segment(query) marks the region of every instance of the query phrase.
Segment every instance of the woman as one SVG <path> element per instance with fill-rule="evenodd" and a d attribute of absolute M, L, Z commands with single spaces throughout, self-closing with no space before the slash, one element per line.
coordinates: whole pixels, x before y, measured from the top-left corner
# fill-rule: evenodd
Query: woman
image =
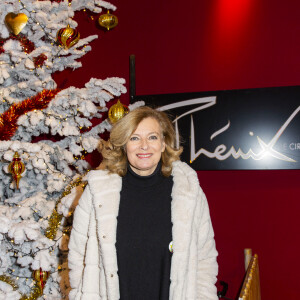
<path fill-rule="evenodd" d="M 71 290 L 69 298 L 94 300 L 99 299 L 120 300 L 189 300 L 198 299 L 203 300 L 218 299 L 215 285 L 218 268 L 216 260 L 217 254 L 207 201 L 199 185 L 197 175 L 189 166 L 178 159 L 183 149 L 175 149 L 175 133 L 171 122 L 164 113 L 147 107 L 141 107 L 131 112 L 115 124 L 111 132 L 109 141 L 100 147 L 103 158 L 103 169 L 89 172 L 88 183 L 76 209 L 69 246 L 69 261 Z"/>

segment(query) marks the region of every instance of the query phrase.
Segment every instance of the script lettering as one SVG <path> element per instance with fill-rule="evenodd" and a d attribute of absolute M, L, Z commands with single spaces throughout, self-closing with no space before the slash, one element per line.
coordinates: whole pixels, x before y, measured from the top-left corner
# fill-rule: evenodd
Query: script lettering
<path fill-rule="evenodd" d="M 187 100 L 178 102 L 163 106 L 159 108 L 160 111 L 169 110 L 181 107 L 200 104 L 201 105 L 182 114 L 174 119 L 176 136 L 176 144 L 179 148 L 179 139 L 178 120 L 190 114 L 191 121 L 190 130 L 191 136 L 190 159 L 191 163 L 201 155 L 204 155 L 210 158 L 214 158 L 222 161 L 225 160 L 231 156 L 236 159 L 241 158 L 245 160 L 251 158 L 255 160 L 261 160 L 267 157 L 273 157 L 280 160 L 291 162 L 296 162 L 295 160 L 285 155 L 274 149 L 274 147 L 281 136 L 291 122 L 300 111 L 300 106 L 294 111 L 276 133 L 268 144 L 260 136 L 256 136 L 259 145 L 262 151 L 255 152 L 250 148 L 246 153 L 241 149 L 236 150 L 234 146 L 231 146 L 227 152 L 227 146 L 223 144 L 217 146 L 213 152 L 207 150 L 201 147 L 197 152 L 195 145 L 195 131 L 193 117 L 193 113 L 210 107 L 216 104 L 216 96 L 209 97 L 206 97 Z M 230 119 L 226 125 L 212 134 L 210 138 L 211 140 L 224 132 L 230 128 Z"/>

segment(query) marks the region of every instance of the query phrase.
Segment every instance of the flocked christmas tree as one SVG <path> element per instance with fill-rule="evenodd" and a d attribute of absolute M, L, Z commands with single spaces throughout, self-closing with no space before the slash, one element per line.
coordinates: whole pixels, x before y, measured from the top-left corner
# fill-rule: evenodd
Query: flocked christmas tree
<path fill-rule="evenodd" d="M 5 0 L 0 2 L 0 299 L 63 299 L 67 297 L 69 287 L 66 261 L 70 216 L 82 192 L 85 180 L 80 178 L 90 167 L 82 157 L 96 149 L 99 141 L 99 134 L 110 129 L 110 123 L 106 120 L 92 127 L 91 118 L 101 118 L 101 113 L 107 110 L 106 102 L 126 92 L 124 79 L 115 77 L 102 80 L 93 78 L 81 89 L 73 87 L 62 90 L 56 89 L 56 84 L 52 77 L 52 73 L 69 68 L 75 69 L 82 66 L 78 59 L 91 50 L 89 43 L 98 35 L 80 38 L 76 29 L 77 23 L 72 19 L 76 11 L 86 9 L 100 14 L 103 9 L 116 10 L 115 6 L 107 2 L 99 0 L 45 1 L 19 0 Z M 42 140 L 37 143 L 32 142 L 33 138 L 42 134 L 60 136 L 60 141 Z M 131 109 L 141 104 L 137 102 Z"/>

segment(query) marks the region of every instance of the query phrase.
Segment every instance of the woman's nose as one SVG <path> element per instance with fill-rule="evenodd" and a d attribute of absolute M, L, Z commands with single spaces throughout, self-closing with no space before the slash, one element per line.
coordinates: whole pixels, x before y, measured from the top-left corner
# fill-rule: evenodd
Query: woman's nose
<path fill-rule="evenodd" d="M 148 141 L 146 139 L 142 139 L 141 142 L 141 149 L 145 150 L 148 149 Z"/>

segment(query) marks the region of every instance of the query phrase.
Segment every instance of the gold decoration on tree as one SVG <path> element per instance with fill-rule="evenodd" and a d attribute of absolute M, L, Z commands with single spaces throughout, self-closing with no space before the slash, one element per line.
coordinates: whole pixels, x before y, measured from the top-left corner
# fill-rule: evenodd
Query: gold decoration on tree
<path fill-rule="evenodd" d="M 11 32 L 15 35 L 18 35 L 23 29 L 26 25 L 28 21 L 28 18 L 26 14 L 22 13 L 16 14 L 11 12 L 6 15 L 5 20 L 6 25 Z"/>
<path fill-rule="evenodd" d="M 51 216 L 50 217 L 48 224 L 48 228 L 46 229 L 45 236 L 49 239 L 54 240 L 55 237 L 59 226 L 60 226 L 61 222 L 63 216 L 57 212 L 57 204 L 55 208 L 53 211 Z"/>
<path fill-rule="evenodd" d="M 42 291 L 37 284 L 31 288 L 31 292 L 28 296 L 23 294 L 20 299 L 21 300 L 35 300 L 39 298 L 39 297 L 43 295 L 43 293 Z M 0 281 L 4 282 L 8 284 L 12 287 L 14 291 L 17 291 L 19 289 L 18 285 L 12 277 L 5 275 L 1 275 L 0 277 Z"/>
<path fill-rule="evenodd" d="M 80 34 L 77 29 L 73 29 L 68 24 L 67 27 L 59 29 L 57 33 L 57 41 L 60 45 L 64 46 L 65 49 L 68 49 L 75 45 L 80 39 Z"/>
<path fill-rule="evenodd" d="M 0 275 L 0 281 L 4 282 L 8 284 L 12 287 L 14 291 L 18 290 L 18 286 L 14 280 L 14 278 L 13 280 L 10 276 L 4 275 Z"/>
<path fill-rule="evenodd" d="M 87 183 L 86 181 L 82 181 L 82 177 L 79 177 L 67 187 L 60 198 L 57 202 L 49 221 L 49 225 L 46 231 L 45 236 L 50 239 L 53 240 L 55 237 L 62 218 L 62 215 L 57 212 L 57 205 L 61 202 L 62 198 L 70 194 L 72 189 L 77 186 L 81 185 L 83 190 L 86 187 Z M 43 295 L 43 289 L 45 285 L 46 281 L 50 275 L 50 272 L 43 271 L 42 269 L 33 271 L 33 277 L 37 283 L 31 288 L 31 293 L 28 295 L 22 295 L 21 300 L 36 300 Z M 5 275 L 0 275 L 0 281 L 4 282 L 10 285 L 14 290 L 18 290 L 18 285 L 12 277 Z"/>
<path fill-rule="evenodd" d="M 81 185 L 83 189 L 84 189 L 87 184 L 87 182 L 86 181 L 82 182 L 82 177 L 80 177 L 77 179 L 66 188 L 57 202 L 48 223 L 49 224 L 47 230 L 46 228 L 45 236 L 49 239 L 54 240 L 55 237 L 61 221 L 63 216 L 57 212 L 57 208 L 63 198 L 69 194 L 70 194 L 72 189 L 77 186 Z"/>
<path fill-rule="evenodd" d="M 110 122 L 114 124 L 115 123 L 125 116 L 129 111 L 128 107 L 120 102 L 120 100 L 118 100 L 116 104 L 112 105 L 109 110 L 108 115 Z"/>
<path fill-rule="evenodd" d="M 19 152 L 15 152 L 13 159 L 13 161 L 9 164 L 8 168 L 9 172 L 13 175 L 13 178 L 16 184 L 17 189 L 19 189 L 19 182 L 22 177 L 21 175 L 25 170 L 25 166 L 20 157 L 18 153 Z"/>
<path fill-rule="evenodd" d="M 106 14 L 101 15 L 98 20 L 99 25 L 109 30 L 117 26 L 118 24 L 118 19 L 116 15 L 110 14 L 109 9 Z"/>
<path fill-rule="evenodd" d="M 19 299 L 22 300 L 36 300 L 43 295 L 43 292 L 37 284 L 35 284 L 31 289 L 31 293 L 27 296 L 28 295 L 24 295 Z"/>
<path fill-rule="evenodd" d="M 36 281 L 39 288 L 43 291 L 45 285 L 48 278 L 50 274 L 50 272 L 48 271 L 44 271 L 40 268 L 39 270 L 34 270 L 33 273 L 33 277 L 35 281 Z"/>

